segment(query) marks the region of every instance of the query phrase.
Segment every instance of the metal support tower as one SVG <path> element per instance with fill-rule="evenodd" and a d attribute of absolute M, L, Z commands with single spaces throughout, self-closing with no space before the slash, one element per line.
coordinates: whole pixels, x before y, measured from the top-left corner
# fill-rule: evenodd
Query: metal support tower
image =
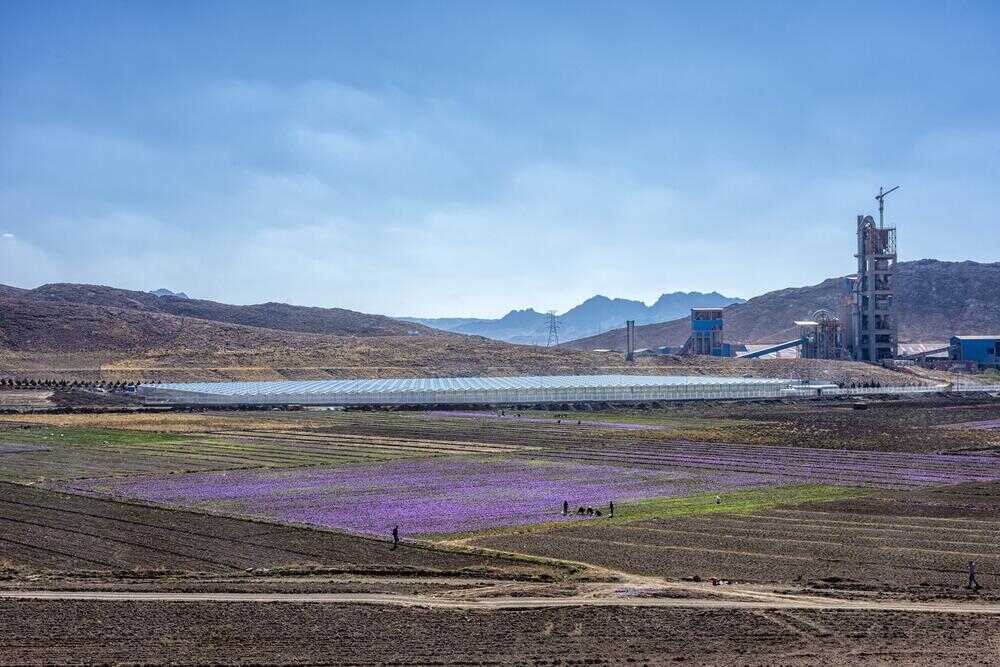
<path fill-rule="evenodd" d="M 634 361 L 635 344 L 635 320 L 627 320 L 626 323 L 626 361 Z"/>
<path fill-rule="evenodd" d="M 881 189 L 875 198 L 879 203 L 879 222 L 877 227 L 872 216 L 857 215 L 858 271 L 854 286 L 853 331 L 852 353 L 855 360 L 875 362 L 896 358 L 897 352 L 898 324 L 895 312 L 894 295 L 897 256 L 896 241 L 896 228 L 884 226 L 884 198 L 900 186 L 896 186 L 887 191 Z"/>
<path fill-rule="evenodd" d="M 549 319 L 548 322 L 548 332 L 547 347 L 559 344 L 558 331 L 558 319 L 554 310 L 548 312 Z"/>

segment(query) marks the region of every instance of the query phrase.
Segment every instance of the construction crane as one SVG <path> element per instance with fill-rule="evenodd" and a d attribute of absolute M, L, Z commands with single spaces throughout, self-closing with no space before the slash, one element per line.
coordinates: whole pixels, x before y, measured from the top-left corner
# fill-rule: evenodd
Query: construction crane
<path fill-rule="evenodd" d="M 901 187 L 897 185 L 886 191 L 885 192 L 881 186 L 879 194 L 875 198 L 879 203 L 879 228 L 884 228 L 884 198 L 889 194 Z"/>

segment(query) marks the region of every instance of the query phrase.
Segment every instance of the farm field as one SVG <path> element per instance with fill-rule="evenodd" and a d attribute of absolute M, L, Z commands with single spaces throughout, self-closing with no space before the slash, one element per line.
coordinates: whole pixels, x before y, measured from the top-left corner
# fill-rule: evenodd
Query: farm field
<path fill-rule="evenodd" d="M 470 540 L 479 546 L 594 563 L 621 571 L 678 579 L 689 577 L 729 579 L 742 581 L 837 584 L 842 588 L 877 586 L 881 589 L 914 590 L 930 593 L 946 588 L 954 590 L 965 584 L 968 560 L 977 561 L 979 583 L 990 591 L 1000 586 L 1000 483 L 990 482 L 893 493 L 877 492 L 859 497 L 781 507 L 752 508 L 748 511 L 702 513 L 656 518 L 619 525 L 588 524 L 535 532 L 517 531 Z"/>
<path fill-rule="evenodd" d="M 422 572 L 427 573 L 468 571 L 488 575 L 551 573 L 551 568 L 524 564 L 488 556 L 460 553 L 410 543 L 390 552 L 388 542 L 339 534 L 116 502 L 0 482 L 0 563 L 15 571 L 36 572 L 102 571 L 108 573 L 201 573 L 224 574 L 242 573 L 248 568 L 322 569 L 344 571 Z"/>
<path fill-rule="evenodd" d="M 963 422 L 1000 419 L 1000 402 L 991 399 L 950 397 L 867 402 L 865 410 L 855 410 L 850 402 L 735 403 L 695 402 L 643 409 L 623 407 L 598 411 L 505 411 L 504 418 L 475 411 L 472 418 L 451 413 L 379 413 L 361 418 L 357 413 L 341 413 L 324 426 L 311 427 L 340 432 L 358 430 L 411 437 L 448 438 L 458 434 L 484 442 L 531 442 L 539 438 L 552 445 L 574 446 L 581 441 L 667 442 L 679 440 L 897 452 L 932 453 L 994 443 L 996 436 L 959 425 Z M 955 424 L 955 428 L 928 431 L 929 427 Z M 621 428 L 640 424 L 643 428 Z"/>
<path fill-rule="evenodd" d="M 512 525 L 541 523 L 560 520 L 563 500 L 573 505 L 607 509 L 609 500 L 622 504 L 641 499 L 678 497 L 805 483 L 853 487 L 905 489 L 966 482 L 1000 480 L 1000 457 L 895 454 L 690 443 L 674 443 L 629 449 L 582 447 L 572 451 L 535 449 L 532 459 L 503 457 L 473 458 L 454 456 L 328 467 L 258 468 L 239 471 L 114 477 L 69 481 L 58 486 L 65 490 L 295 524 L 306 524 L 384 536 L 398 523 L 407 534 L 466 532 Z"/>
<path fill-rule="evenodd" d="M 284 470 L 254 470 L 77 481 L 67 486 L 69 490 L 236 515 L 255 516 L 284 523 L 308 524 L 376 535 L 387 535 L 394 525 L 401 525 L 408 534 L 447 533 L 560 520 L 574 521 L 578 505 L 607 510 L 608 501 L 626 502 L 644 498 L 685 496 L 709 491 L 729 491 L 774 483 L 774 478 L 764 474 L 726 473 L 723 468 L 695 470 L 680 468 L 658 470 L 523 459 L 450 457 L 443 459 L 417 459 L 376 464 Z M 572 501 L 574 512 L 563 518 L 562 500 Z"/>
<path fill-rule="evenodd" d="M 318 437 L 307 433 L 267 431 L 265 436 L 253 431 L 198 432 L 190 433 L 144 431 L 69 427 L 24 426 L 17 428 L 0 429 L 1 480 L 17 481 L 74 479 L 91 477 L 268 467 L 280 468 L 382 461 L 403 457 L 420 457 L 462 454 L 498 454 L 521 451 L 518 447 L 493 444 L 411 440 L 391 437 L 341 435 Z"/>
<path fill-rule="evenodd" d="M 642 663 L 684 659 L 703 664 L 811 664 L 824 661 L 990 664 L 1000 613 L 1000 469 L 995 430 L 975 427 L 999 416 L 995 400 L 869 402 L 867 411 L 836 403 L 699 405 L 592 412 L 453 413 L 320 411 L 22 415 L 0 418 L 0 486 L 0 621 L 0 663 L 139 662 L 426 662 L 430 655 L 464 663 L 559 661 L 581 653 L 598 662 L 629 657 Z M 975 559 L 982 591 L 964 590 L 967 561 Z M 393 551 L 386 538 L 398 522 L 405 542 Z M 601 517 L 575 514 L 580 505 L 605 510 Z M 44 620 L 24 628 L 23 616 Z"/>
<path fill-rule="evenodd" d="M 43 455 L 8 453 L 0 470 L 0 480 L 59 480 L 146 473 L 192 472 L 257 467 L 295 467 L 386 460 L 402 457 L 460 454 L 501 454 L 533 457 L 543 449 L 551 459 L 568 458 L 612 465 L 641 465 L 643 456 L 666 456 L 682 442 L 697 443 L 722 457 L 737 450 L 718 448 L 718 442 L 739 445 L 778 445 L 772 452 L 781 455 L 788 445 L 816 449 L 926 453 L 991 454 L 1000 448 L 994 430 L 960 426 L 1000 415 L 998 401 L 923 401 L 873 402 L 866 411 L 855 411 L 845 404 L 772 405 L 760 404 L 680 406 L 646 411 L 626 410 L 588 415 L 581 413 L 542 413 L 567 416 L 564 424 L 520 422 L 482 417 L 431 416 L 425 413 L 373 412 L 295 412 L 19 415 L 0 418 L 0 442 L 46 445 L 50 450 Z M 592 421 L 656 426 L 639 430 L 578 425 L 568 417 Z M 954 428 L 929 428 L 943 425 L 961 425 Z"/>
<path fill-rule="evenodd" d="M 4 428 L 25 425 L 94 429 L 122 429 L 211 436 L 267 435 L 283 438 L 339 434 L 417 440 L 470 442 L 521 446 L 573 447 L 582 442 L 668 442 L 677 440 L 900 452 L 931 453 L 989 446 L 996 441 L 995 433 L 963 423 L 1000 419 L 1000 400 L 964 397 L 933 398 L 870 401 L 866 410 L 853 410 L 850 402 L 736 403 L 690 403 L 650 409 L 620 408 L 595 412 L 543 411 L 516 411 L 523 419 L 501 418 L 479 410 L 459 416 L 454 413 L 341 411 L 164 413 L 158 414 L 34 414 L 0 416 L 0 438 L 4 438 Z M 642 424 L 644 429 L 619 428 L 619 424 Z M 604 427 L 586 422 L 604 422 L 613 426 Z"/>
<path fill-rule="evenodd" d="M 833 663 L 992 664 L 999 657 L 1000 616 L 989 616 L 868 611 L 761 610 L 570 607 L 482 611 L 388 607 L 360 604 L 253 603 L 0 600 L 0 661 L 12 664 L 52 664 L 85 662 L 264 663 L 529 664 L 566 662 L 572 656 L 598 663 L 617 662 L 661 663 L 688 660 L 701 664 L 815 664 L 826 660 Z"/>

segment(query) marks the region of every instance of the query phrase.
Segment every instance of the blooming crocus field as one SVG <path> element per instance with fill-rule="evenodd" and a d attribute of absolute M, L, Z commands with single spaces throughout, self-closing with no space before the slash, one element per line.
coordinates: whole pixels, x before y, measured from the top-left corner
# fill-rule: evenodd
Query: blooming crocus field
<path fill-rule="evenodd" d="M 71 483 L 74 490 L 289 523 L 308 524 L 383 536 L 397 523 L 406 534 L 442 534 L 562 520 L 561 503 L 568 501 L 572 510 L 580 506 L 606 509 L 607 503 L 694 495 L 801 483 L 903 489 L 1000 479 L 1000 457 L 885 453 L 742 445 L 672 442 L 639 448 L 587 447 L 540 453 L 537 459 L 460 456 L 403 459 L 333 467 L 268 468 L 84 480 Z"/>
<path fill-rule="evenodd" d="M 309 524 L 383 536 L 397 523 L 404 534 L 450 533 L 559 520 L 564 499 L 574 512 L 578 505 L 606 510 L 608 502 L 728 491 L 771 484 L 774 479 L 768 475 L 684 469 L 654 470 L 571 463 L 457 457 L 404 460 L 330 468 L 260 469 L 76 482 L 73 488 L 118 497 L 268 519 L 280 522 Z"/>

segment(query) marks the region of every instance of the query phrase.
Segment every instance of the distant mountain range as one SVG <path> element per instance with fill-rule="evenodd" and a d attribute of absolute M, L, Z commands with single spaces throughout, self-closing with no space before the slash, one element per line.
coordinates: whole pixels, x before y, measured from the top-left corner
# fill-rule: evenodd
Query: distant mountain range
<path fill-rule="evenodd" d="M 926 259 L 899 263 L 896 290 L 900 342 L 945 342 L 954 334 L 987 335 L 1000 333 L 1000 263 L 952 262 Z M 840 296 L 843 292 L 844 277 L 826 279 L 818 285 L 776 290 L 724 309 L 725 340 L 746 343 L 779 342 L 795 337 L 794 320 L 805 319 L 821 307 L 838 316 Z M 690 331 L 690 319 L 684 318 L 636 328 L 637 348 L 682 345 Z M 624 327 L 615 330 L 565 343 L 565 347 L 582 350 L 625 348 Z"/>
<path fill-rule="evenodd" d="M 726 297 L 718 293 L 676 292 L 660 296 L 651 307 L 640 301 L 596 295 L 558 316 L 558 335 L 561 342 L 593 335 L 623 326 L 626 320 L 635 320 L 637 325 L 642 325 L 673 320 L 687 315 L 692 307 L 723 307 L 731 304 L 744 303 L 742 299 Z M 549 329 L 549 315 L 530 309 L 512 310 L 500 319 L 458 318 L 431 318 L 403 317 L 399 319 L 424 325 L 441 330 L 470 335 L 477 335 L 498 340 L 522 344 L 547 344 Z"/>
<path fill-rule="evenodd" d="M 151 290 L 150 293 L 159 296 L 171 296 L 186 299 L 191 298 L 183 292 L 172 292 L 171 290 L 164 288 L 160 288 L 155 290 Z"/>

